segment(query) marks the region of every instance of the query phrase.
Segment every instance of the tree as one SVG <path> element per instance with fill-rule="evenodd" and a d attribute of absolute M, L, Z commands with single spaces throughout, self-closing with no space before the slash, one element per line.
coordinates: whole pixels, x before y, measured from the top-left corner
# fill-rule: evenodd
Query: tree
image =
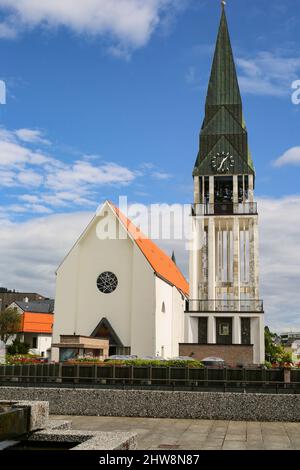
<path fill-rule="evenodd" d="M 266 326 L 265 329 L 265 357 L 267 361 L 272 362 L 276 362 L 276 357 L 278 352 L 278 348 L 276 344 L 275 343 L 275 338 L 276 338 L 275 334 L 271 332 L 268 326 Z"/>
<path fill-rule="evenodd" d="M 24 355 L 28 354 L 30 349 L 30 345 L 26 343 L 22 343 L 19 338 L 16 338 L 12 343 L 7 349 L 8 354 L 13 355 L 18 355 L 16 354 Z"/>
<path fill-rule="evenodd" d="M 291 353 L 286 351 L 282 345 L 278 341 L 278 335 L 271 332 L 269 328 L 266 325 L 265 330 L 265 357 L 266 361 L 273 363 L 292 363 L 292 357 Z"/>
<path fill-rule="evenodd" d="M 0 340 L 6 344 L 10 337 L 17 333 L 20 329 L 21 323 L 21 316 L 16 309 L 9 308 L 0 313 Z"/>

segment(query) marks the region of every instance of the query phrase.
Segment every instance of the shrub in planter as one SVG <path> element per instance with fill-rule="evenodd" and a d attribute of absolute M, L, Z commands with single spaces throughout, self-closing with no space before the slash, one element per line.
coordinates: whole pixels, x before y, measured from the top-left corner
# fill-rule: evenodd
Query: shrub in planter
<path fill-rule="evenodd" d="M 103 360 L 97 359 L 98 358 L 85 357 L 87 358 L 81 357 L 83 358 L 70 359 L 67 361 L 66 362 L 66 363 L 71 364 L 103 364 Z"/>
<path fill-rule="evenodd" d="M 24 355 L 7 355 L 6 358 L 6 364 L 9 365 L 13 365 L 32 364 L 39 364 L 41 363 L 40 359 L 36 356 L 28 354 Z"/>
<path fill-rule="evenodd" d="M 179 367 L 186 368 L 184 367 L 195 368 L 202 368 L 203 364 L 200 362 L 192 360 L 191 361 L 169 360 L 163 361 L 157 360 L 132 359 L 134 360 L 106 360 L 104 364 L 122 366 L 148 367 L 148 366 L 164 368 L 171 367 Z"/>
<path fill-rule="evenodd" d="M 271 362 L 267 361 L 266 360 L 264 364 L 267 369 L 272 369 L 273 364 Z"/>
<path fill-rule="evenodd" d="M 140 367 L 150 367 L 148 366 L 164 368 L 171 367 L 179 367 L 186 368 L 184 367 L 195 368 L 202 368 L 204 367 L 202 363 L 198 361 L 193 360 L 189 361 L 173 360 L 165 360 L 167 361 L 155 360 L 133 359 L 131 360 L 114 360 L 106 359 L 105 361 L 99 360 L 95 358 L 79 358 L 75 359 L 71 359 L 66 362 L 68 364 L 93 364 L 101 366 L 105 366 L 110 367 L 114 366 L 123 367 L 129 366 Z"/>
<path fill-rule="evenodd" d="M 14 355 L 19 354 L 24 355 L 28 354 L 30 349 L 30 345 L 26 343 L 22 343 L 19 338 L 15 338 L 10 346 L 8 346 L 7 351 L 9 355 Z"/>

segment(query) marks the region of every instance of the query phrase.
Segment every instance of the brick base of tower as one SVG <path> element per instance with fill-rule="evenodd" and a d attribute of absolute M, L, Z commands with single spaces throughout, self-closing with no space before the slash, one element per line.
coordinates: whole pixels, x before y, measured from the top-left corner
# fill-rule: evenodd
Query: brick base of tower
<path fill-rule="evenodd" d="M 227 365 L 231 367 L 248 366 L 253 365 L 253 345 L 224 345 L 208 344 L 204 345 L 200 344 L 179 344 L 179 352 L 180 356 L 188 356 L 196 360 L 201 361 L 206 358 L 211 357 L 218 357 L 223 359 Z"/>

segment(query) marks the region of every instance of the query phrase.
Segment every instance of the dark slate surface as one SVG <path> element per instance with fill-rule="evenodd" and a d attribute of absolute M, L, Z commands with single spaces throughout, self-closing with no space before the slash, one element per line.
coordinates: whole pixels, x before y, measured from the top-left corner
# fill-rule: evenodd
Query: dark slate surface
<path fill-rule="evenodd" d="M 235 167 L 230 174 L 254 174 L 254 168 L 248 145 L 248 136 L 243 117 L 242 103 L 227 22 L 225 9 L 223 8 L 211 73 L 206 100 L 205 112 L 205 116 L 200 136 L 200 148 L 194 171 L 194 176 L 207 175 L 212 175 L 216 172 L 212 169 L 211 162 L 212 157 L 221 152 L 229 153 L 234 157 L 236 162 Z"/>

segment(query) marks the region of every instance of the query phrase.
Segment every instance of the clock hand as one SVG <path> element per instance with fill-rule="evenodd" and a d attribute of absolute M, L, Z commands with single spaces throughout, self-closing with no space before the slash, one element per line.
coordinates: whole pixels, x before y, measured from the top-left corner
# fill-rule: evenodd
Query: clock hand
<path fill-rule="evenodd" d="M 226 156 L 222 161 L 220 166 L 217 170 L 217 171 L 221 170 L 224 164 L 228 158 L 228 156 Z"/>

